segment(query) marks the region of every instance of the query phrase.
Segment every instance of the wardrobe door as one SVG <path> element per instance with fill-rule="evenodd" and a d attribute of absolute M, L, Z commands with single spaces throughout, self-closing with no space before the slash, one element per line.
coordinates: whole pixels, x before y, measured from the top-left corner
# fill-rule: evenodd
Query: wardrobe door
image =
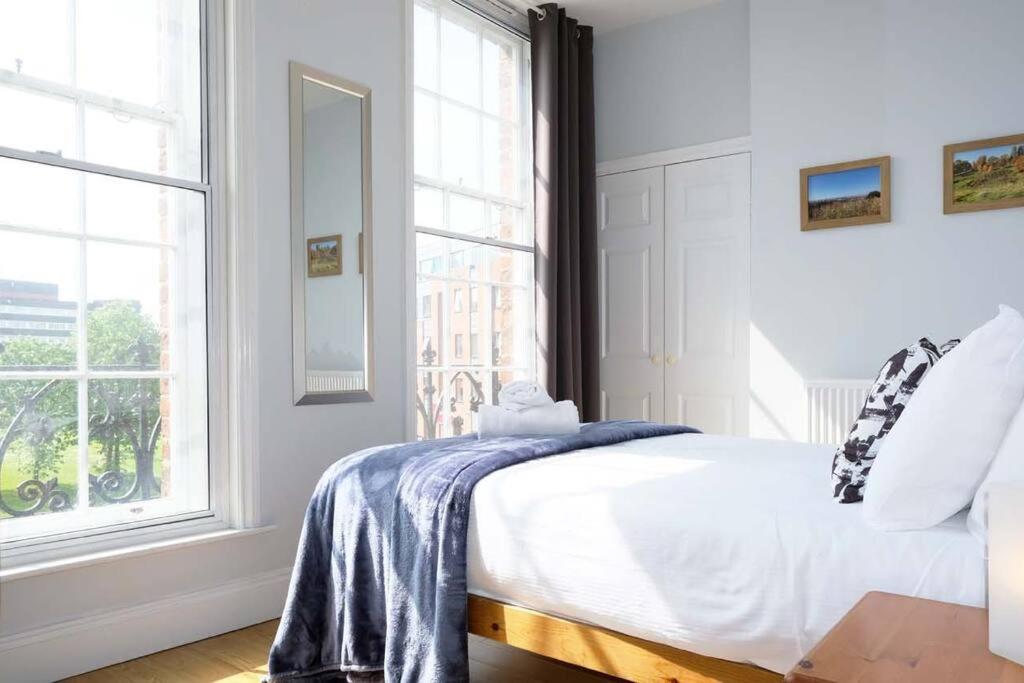
<path fill-rule="evenodd" d="M 690 425 L 709 433 L 746 435 L 748 431 L 750 158 L 748 153 L 665 166 L 666 276 L 665 421 Z"/>
<path fill-rule="evenodd" d="M 663 368 L 664 244 L 664 173 L 662 167 L 599 177 L 597 181 L 599 266 L 601 419 L 628 419 L 663 420 L 664 382 Z"/>

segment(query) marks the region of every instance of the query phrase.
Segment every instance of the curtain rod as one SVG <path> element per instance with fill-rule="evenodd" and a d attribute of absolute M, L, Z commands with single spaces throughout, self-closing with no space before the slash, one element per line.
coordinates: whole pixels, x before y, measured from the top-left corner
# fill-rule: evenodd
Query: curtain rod
<path fill-rule="evenodd" d="M 528 0 L 508 0 L 516 7 L 512 7 L 499 0 L 484 0 L 484 2 L 510 14 L 514 14 L 517 8 L 525 14 L 531 9 L 537 12 L 542 20 L 546 14 L 546 10 L 542 8 L 539 4 Z"/>

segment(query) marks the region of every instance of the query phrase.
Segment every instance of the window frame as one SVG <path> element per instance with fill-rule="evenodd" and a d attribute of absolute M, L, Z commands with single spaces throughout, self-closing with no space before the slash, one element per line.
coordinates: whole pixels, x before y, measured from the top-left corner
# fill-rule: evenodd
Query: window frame
<path fill-rule="evenodd" d="M 239 142 L 252 134 L 246 130 L 254 125 L 253 107 L 254 45 L 252 9 L 243 0 L 197 0 L 199 7 L 201 163 L 201 180 L 168 177 L 64 157 L 52 154 L 0 147 L 0 157 L 183 189 L 203 193 L 205 204 L 207 463 L 208 504 L 206 509 L 6 541 L 0 537 L 0 577 L 17 577 L 64 566 L 95 561 L 98 554 L 134 553 L 174 543 L 191 543 L 231 531 L 257 530 L 259 514 L 258 485 L 257 434 L 239 434 L 232 415 L 258 413 L 258 397 L 239 389 L 257 381 L 252 355 L 255 345 L 257 315 L 245 306 L 256 297 L 237 285 L 255 281 L 255 264 L 231 255 L 230 245 L 245 247 L 256 228 L 242 216 L 255 214 L 255 174 Z M 229 337 L 239 340 L 245 348 L 228 343 Z"/>
<path fill-rule="evenodd" d="M 529 241 L 515 242 L 428 226 L 417 225 L 415 213 L 416 188 L 423 187 L 441 192 L 441 216 L 449 215 L 452 194 L 483 200 L 485 223 L 490 222 L 494 205 L 507 206 L 522 212 L 524 224 L 534 225 L 534 185 L 532 173 L 533 147 L 531 73 L 531 41 L 521 30 L 501 23 L 454 0 L 407 0 L 406 34 L 408 47 L 406 65 L 407 195 L 407 272 L 411 278 L 407 301 L 419 301 L 420 262 L 417 251 L 417 236 L 421 234 L 440 238 L 445 242 L 441 261 L 446 263 L 453 243 L 464 242 L 459 248 L 480 245 L 535 255 L 535 244 L 531 229 Z M 454 16 L 459 24 L 473 22 L 481 37 L 491 36 L 500 44 L 516 41 L 519 46 L 518 74 L 520 87 L 517 99 L 519 118 L 516 128 L 520 166 L 519 200 L 487 192 L 482 161 L 480 172 L 480 190 L 444 181 L 440 152 L 437 158 L 436 179 L 418 174 L 415 167 L 415 102 L 418 96 L 427 96 L 437 101 L 436 139 L 440 142 L 442 125 L 441 107 L 446 104 L 481 115 L 481 128 L 485 118 L 507 124 L 513 121 L 485 111 L 482 99 L 478 107 L 442 94 L 443 76 L 440 55 L 440 31 L 437 40 L 437 91 L 418 85 L 415 80 L 415 9 L 418 4 L 438 13 L 438 32 L 441 16 Z M 418 439 L 416 399 L 421 371 L 443 375 L 465 371 L 486 374 L 501 372 L 536 374 L 536 307 L 534 281 L 518 284 L 500 283 L 477 279 L 474 274 L 475 266 L 470 264 L 469 280 L 438 273 L 432 267 L 429 278 L 444 283 L 442 299 L 450 304 L 454 287 L 467 288 L 468 306 L 463 307 L 472 318 L 472 334 L 478 337 L 478 364 L 471 358 L 462 361 L 454 355 L 447 363 L 429 366 L 421 365 L 417 347 L 419 325 L 418 304 L 407 305 L 408 355 L 411 361 L 407 382 L 407 435 L 410 440 Z M 482 288 L 496 287 L 527 290 L 534 333 L 525 364 L 495 365 L 493 347 L 482 346 L 494 339 L 492 328 L 486 338 L 480 338 L 474 314 L 479 313 Z M 451 314 L 445 314 L 441 339 L 451 339 Z M 493 328 L 493 310 L 484 308 L 484 327 Z M 437 400 L 448 400 L 445 391 Z M 443 353 L 436 344 L 435 351 Z"/>

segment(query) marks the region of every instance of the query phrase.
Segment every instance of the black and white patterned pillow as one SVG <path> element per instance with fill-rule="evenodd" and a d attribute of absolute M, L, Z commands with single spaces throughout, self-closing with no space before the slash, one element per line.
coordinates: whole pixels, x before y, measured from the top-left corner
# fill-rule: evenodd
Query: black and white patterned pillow
<path fill-rule="evenodd" d="M 832 474 L 833 495 L 841 503 L 854 503 L 863 501 L 863 489 L 874 460 L 885 437 L 890 431 L 926 374 L 943 355 L 956 346 L 959 340 L 952 340 L 937 348 L 928 338 L 922 338 L 918 342 L 899 351 L 884 363 L 869 393 L 859 416 L 852 426 L 846 443 L 838 449 L 833 459 Z"/>

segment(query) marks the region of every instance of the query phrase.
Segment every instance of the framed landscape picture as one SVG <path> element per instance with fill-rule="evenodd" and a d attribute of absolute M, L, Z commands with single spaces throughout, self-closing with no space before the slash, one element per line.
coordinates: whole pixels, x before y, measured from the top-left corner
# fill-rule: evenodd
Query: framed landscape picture
<path fill-rule="evenodd" d="M 861 160 L 800 169 L 800 195 L 801 231 L 889 222 L 891 218 L 890 173 L 890 157 L 886 156 Z"/>
<path fill-rule="evenodd" d="M 342 238 L 340 234 L 311 238 L 307 239 L 307 269 L 309 277 L 318 277 L 342 274 Z"/>
<path fill-rule="evenodd" d="M 952 144 L 944 146 L 944 214 L 1016 207 L 1024 207 L 1024 134 Z"/>

